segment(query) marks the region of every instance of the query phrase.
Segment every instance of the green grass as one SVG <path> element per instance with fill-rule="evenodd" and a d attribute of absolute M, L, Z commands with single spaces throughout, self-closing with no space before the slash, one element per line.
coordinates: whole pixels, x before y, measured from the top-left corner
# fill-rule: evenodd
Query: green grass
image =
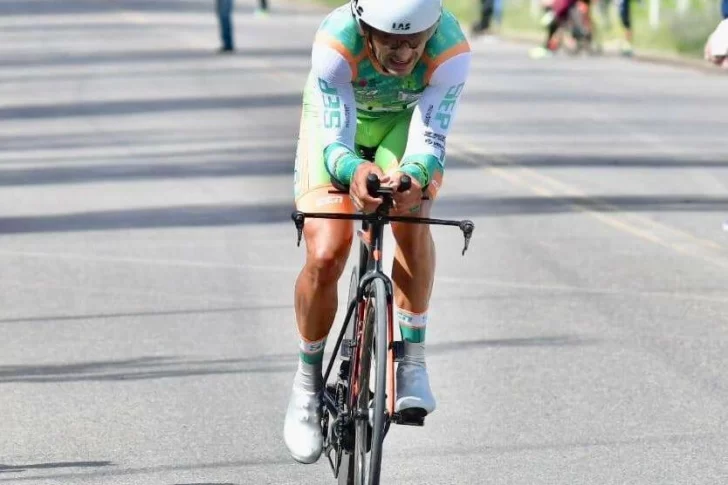
<path fill-rule="evenodd" d="M 675 8 L 676 0 L 663 0 L 660 28 L 653 30 L 649 25 L 649 0 L 631 0 L 632 4 L 632 18 L 635 49 L 679 55 L 695 58 L 701 57 L 705 41 L 720 20 L 717 6 L 709 0 L 693 0 L 690 10 L 683 16 L 677 15 Z M 505 8 L 501 32 L 505 35 L 512 34 L 529 34 L 540 39 L 544 34 L 544 29 L 538 24 L 542 9 L 538 10 L 537 15 L 532 14 L 529 0 L 505 0 Z M 445 0 L 446 7 L 459 17 L 464 28 L 469 28 L 478 17 L 479 5 L 478 0 Z M 595 5 L 593 16 L 599 30 L 602 41 L 608 43 L 615 42 L 624 38 L 615 5 L 616 0 L 610 7 L 611 29 L 606 29 L 602 22 L 599 9 Z M 330 7 L 336 7 L 348 2 L 345 0 L 309 0 Z"/>

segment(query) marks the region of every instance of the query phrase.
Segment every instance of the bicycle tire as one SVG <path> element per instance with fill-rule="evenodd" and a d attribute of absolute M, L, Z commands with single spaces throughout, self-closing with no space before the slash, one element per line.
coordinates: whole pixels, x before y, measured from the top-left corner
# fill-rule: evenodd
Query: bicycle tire
<path fill-rule="evenodd" d="M 354 396 L 356 411 L 366 410 L 368 418 L 355 420 L 354 451 L 353 455 L 354 469 L 354 485 L 379 485 L 380 480 L 382 456 L 382 447 L 385 433 L 387 352 L 388 339 L 387 334 L 388 303 L 385 283 L 380 279 L 374 279 L 371 284 L 373 288 L 367 303 L 362 334 L 358 343 L 361 347 L 357 378 L 358 395 Z M 370 389 L 371 369 L 372 359 L 375 363 L 374 386 L 373 397 Z"/>
<path fill-rule="evenodd" d="M 376 368 L 374 402 L 373 410 L 374 416 L 371 432 L 371 443 L 369 485 L 379 485 L 380 481 L 382 456 L 386 422 L 386 411 L 387 363 L 389 339 L 388 331 L 389 305 L 385 283 L 380 279 L 374 279 L 373 284 L 373 294 L 375 309 L 374 327 L 375 345 L 375 360 Z"/>

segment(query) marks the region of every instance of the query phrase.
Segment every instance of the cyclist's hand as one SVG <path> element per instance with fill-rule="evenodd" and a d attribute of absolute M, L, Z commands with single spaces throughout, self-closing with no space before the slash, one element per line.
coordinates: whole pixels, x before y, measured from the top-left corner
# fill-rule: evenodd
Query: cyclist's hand
<path fill-rule="evenodd" d="M 384 172 L 375 164 L 367 161 L 358 166 L 352 178 L 350 186 L 350 196 L 356 208 L 365 213 L 373 213 L 383 201 L 382 197 L 374 198 L 369 195 L 367 188 L 366 179 L 369 174 L 374 173 L 382 180 L 384 179 Z"/>
<path fill-rule="evenodd" d="M 411 188 L 404 192 L 398 192 L 397 189 L 399 186 L 401 177 L 406 174 L 402 172 L 396 171 L 389 174 L 387 178 L 383 182 L 395 189 L 394 198 L 394 211 L 399 214 L 405 214 L 415 207 L 421 204 L 423 193 L 422 188 L 418 181 L 411 177 Z"/>

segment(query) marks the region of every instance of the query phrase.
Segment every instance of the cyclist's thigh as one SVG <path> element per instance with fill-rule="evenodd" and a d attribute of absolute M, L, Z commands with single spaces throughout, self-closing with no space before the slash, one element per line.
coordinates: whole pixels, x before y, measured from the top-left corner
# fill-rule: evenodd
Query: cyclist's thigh
<path fill-rule="evenodd" d="M 311 94 L 310 83 L 307 83 L 304 93 L 303 104 L 296 155 L 294 178 L 294 194 L 296 209 L 306 212 L 323 212 L 352 214 L 355 210 L 352 202 L 347 194 L 332 194 L 328 192 L 334 189 L 324 161 L 322 136 L 320 132 L 318 114 L 315 104 L 311 102 Z M 353 223 L 349 221 L 322 219 L 308 219 L 305 224 L 304 235 L 308 244 L 310 238 L 333 238 L 327 246 L 342 246 L 352 239 Z"/>
<path fill-rule="evenodd" d="M 398 167 L 406 149 L 412 110 L 399 116 L 397 121 L 387 135 L 385 136 L 378 149 L 375 157 L 375 161 L 382 169 L 386 173 L 393 171 Z M 436 173 L 433 179 L 428 186 L 426 195 L 432 200 L 436 198 L 438 190 L 442 185 L 443 177 L 443 173 Z M 428 201 L 423 201 L 422 207 L 429 207 Z"/>

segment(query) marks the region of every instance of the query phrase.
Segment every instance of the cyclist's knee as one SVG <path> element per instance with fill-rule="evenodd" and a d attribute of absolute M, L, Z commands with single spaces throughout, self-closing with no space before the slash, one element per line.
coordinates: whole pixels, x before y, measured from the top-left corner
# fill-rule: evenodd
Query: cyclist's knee
<path fill-rule="evenodd" d="M 430 228 L 428 225 L 421 224 L 392 223 L 392 231 L 398 247 L 404 254 L 411 254 L 415 256 L 424 252 L 426 253 L 430 251 L 432 240 Z"/>
<path fill-rule="evenodd" d="M 336 282 L 341 277 L 348 257 L 353 236 L 352 228 L 350 221 L 313 220 L 306 222 L 306 227 L 304 232 L 307 250 L 306 268 L 314 280 L 323 284 Z"/>
<path fill-rule="evenodd" d="M 416 224 L 396 222 L 392 222 L 391 225 L 393 234 L 398 246 L 403 247 L 416 247 L 419 243 L 430 240 L 430 226 L 425 224 Z M 425 218 L 430 217 L 433 201 L 431 200 L 423 200 L 421 203 L 417 212 L 408 214 L 408 216 L 419 217 Z"/>

